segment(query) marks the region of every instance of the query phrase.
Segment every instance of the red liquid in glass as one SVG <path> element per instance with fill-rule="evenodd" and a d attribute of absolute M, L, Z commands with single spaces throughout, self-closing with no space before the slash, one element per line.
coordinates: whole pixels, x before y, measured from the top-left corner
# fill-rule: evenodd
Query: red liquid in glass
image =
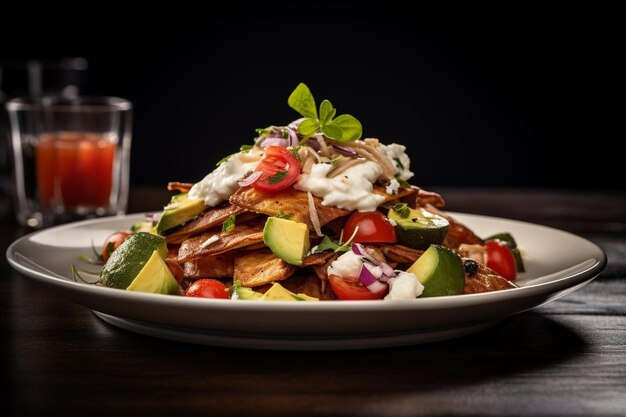
<path fill-rule="evenodd" d="M 40 136 L 36 151 L 37 179 L 41 203 L 44 208 L 63 206 L 66 211 L 80 207 L 92 208 L 108 206 L 111 191 L 116 145 L 106 135 L 78 132 L 61 132 Z"/>

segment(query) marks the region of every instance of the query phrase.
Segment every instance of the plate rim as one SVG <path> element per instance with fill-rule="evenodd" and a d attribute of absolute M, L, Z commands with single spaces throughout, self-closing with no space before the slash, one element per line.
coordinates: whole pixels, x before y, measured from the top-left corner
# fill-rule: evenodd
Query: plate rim
<path fill-rule="evenodd" d="M 116 289 L 74 282 L 68 277 L 60 278 L 26 267 L 15 258 L 15 247 L 34 236 L 46 232 L 60 232 L 65 229 L 118 220 L 138 218 L 143 213 L 134 213 L 125 215 L 104 217 L 73 222 L 31 232 L 17 239 L 10 244 L 5 253 L 8 263 L 20 273 L 48 285 L 60 286 L 73 292 L 85 292 L 98 296 L 110 295 L 125 298 L 130 302 L 137 301 L 157 305 L 165 302 L 174 307 L 180 304 L 189 308 L 216 308 L 235 311 L 242 310 L 249 310 L 252 306 L 256 309 L 278 311 L 292 311 L 295 304 L 299 312 L 318 311 L 354 311 L 371 310 L 373 306 L 385 310 L 405 310 L 409 306 L 417 306 L 422 310 L 440 309 L 445 302 L 454 304 L 450 307 L 459 308 L 508 299 L 517 299 L 560 291 L 594 278 L 604 269 L 607 263 L 607 257 L 603 250 L 595 243 L 578 235 L 550 226 L 513 219 L 469 213 L 447 212 L 453 215 L 469 216 L 485 220 L 493 220 L 511 222 L 521 225 L 530 225 L 565 234 L 570 238 L 581 240 L 597 252 L 597 258 L 592 258 L 596 261 L 584 269 L 557 279 L 506 290 L 483 293 L 446 296 L 387 302 L 376 300 L 306 303 L 290 303 L 278 301 L 251 304 L 247 303 L 234 303 L 230 300 L 179 297 L 157 294 L 121 291 Z"/>

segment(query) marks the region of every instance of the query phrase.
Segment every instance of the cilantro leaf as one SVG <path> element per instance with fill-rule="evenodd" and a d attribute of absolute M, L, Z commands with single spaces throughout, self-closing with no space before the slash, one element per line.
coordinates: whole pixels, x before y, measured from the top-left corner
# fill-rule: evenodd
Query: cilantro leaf
<path fill-rule="evenodd" d="M 299 154 L 300 146 L 295 146 L 297 147 L 289 147 L 287 148 L 298 161 L 301 162 L 301 159 Z"/>
<path fill-rule="evenodd" d="M 398 177 L 395 178 L 402 187 L 411 188 L 411 184 L 405 180 L 402 179 Z"/>
<path fill-rule="evenodd" d="M 236 215 L 234 214 L 230 216 L 223 222 L 222 227 L 222 232 L 230 232 L 235 229 L 236 221 Z"/>
<path fill-rule="evenodd" d="M 287 175 L 287 171 L 280 171 L 275 174 L 269 177 L 268 180 L 268 181 L 270 184 L 274 184 L 279 182 Z"/>

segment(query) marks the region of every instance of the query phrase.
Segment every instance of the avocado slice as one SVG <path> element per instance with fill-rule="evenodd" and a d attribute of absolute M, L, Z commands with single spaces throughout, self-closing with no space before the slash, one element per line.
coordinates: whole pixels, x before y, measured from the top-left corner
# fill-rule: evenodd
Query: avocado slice
<path fill-rule="evenodd" d="M 164 260 L 167 255 L 167 246 L 163 237 L 148 233 L 140 232 L 131 235 L 113 252 L 101 271 L 99 282 L 108 287 L 122 289 L 126 289 L 132 282 L 140 272 L 152 256 L 154 251 L 157 251 Z"/>
<path fill-rule="evenodd" d="M 417 278 L 424 286 L 424 290 L 421 297 L 429 297 L 461 294 L 465 286 L 465 274 L 462 261 L 460 256 L 450 249 L 437 245 L 432 245 L 424 253 L 407 271 L 414 274 Z"/>
<path fill-rule="evenodd" d="M 429 212 L 423 209 L 414 209 L 406 207 L 404 212 L 406 218 L 393 209 L 389 209 L 388 218 L 394 221 L 398 242 L 403 245 L 414 248 L 426 250 L 432 244 L 440 244 L 444 239 L 447 233 L 449 226 L 449 221 L 438 215 Z"/>
<path fill-rule="evenodd" d="M 156 231 L 160 236 L 163 232 L 185 223 L 196 217 L 204 211 L 206 207 L 202 199 L 188 199 L 188 193 L 180 193 L 180 194 L 173 196 L 169 204 L 165 208 L 156 226 Z"/>
<path fill-rule="evenodd" d="M 275 282 L 270 289 L 258 300 L 263 301 L 319 301 L 319 299 L 314 297 L 309 296 L 305 294 L 296 294 L 290 291 L 285 288 L 279 283 Z"/>
<path fill-rule="evenodd" d="M 262 298 L 264 294 L 245 287 L 242 287 L 240 283 L 236 282 L 230 290 L 236 295 L 235 299 L 242 300 L 258 300 Z"/>
<path fill-rule="evenodd" d="M 157 250 L 155 250 L 150 258 L 135 278 L 127 288 L 127 291 L 133 291 L 146 292 L 160 294 L 169 294 L 173 295 L 180 294 L 180 288 L 177 282 L 169 268 Z"/>
<path fill-rule="evenodd" d="M 301 265 L 304 258 L 310 249 L 309 232 L 308 225 L 283 218 L 269 217 L 264 225 L 263 238 L 264 242 L 274 254 L 287 263 L 298 266 Z"/>

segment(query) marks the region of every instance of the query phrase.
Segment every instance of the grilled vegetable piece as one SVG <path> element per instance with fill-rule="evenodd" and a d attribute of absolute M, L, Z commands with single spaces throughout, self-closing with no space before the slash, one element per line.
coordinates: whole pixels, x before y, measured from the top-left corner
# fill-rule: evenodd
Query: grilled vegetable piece
<path fill-rule="evenodd" d="M 448 220 L 438 215 L 429 212 L 421 208 L 414 209 L 404 206 L 407 213 L 405 218 L 394 209 L 390 209 L 388 215 L 389 219 L 394 220 L 396 224 L 395 228 L 397 236 L 398 243 L 417 249 L 426 250 L 432 244 L 441 244 L 445 237 L 448 230 L 449 224 Z"/>

